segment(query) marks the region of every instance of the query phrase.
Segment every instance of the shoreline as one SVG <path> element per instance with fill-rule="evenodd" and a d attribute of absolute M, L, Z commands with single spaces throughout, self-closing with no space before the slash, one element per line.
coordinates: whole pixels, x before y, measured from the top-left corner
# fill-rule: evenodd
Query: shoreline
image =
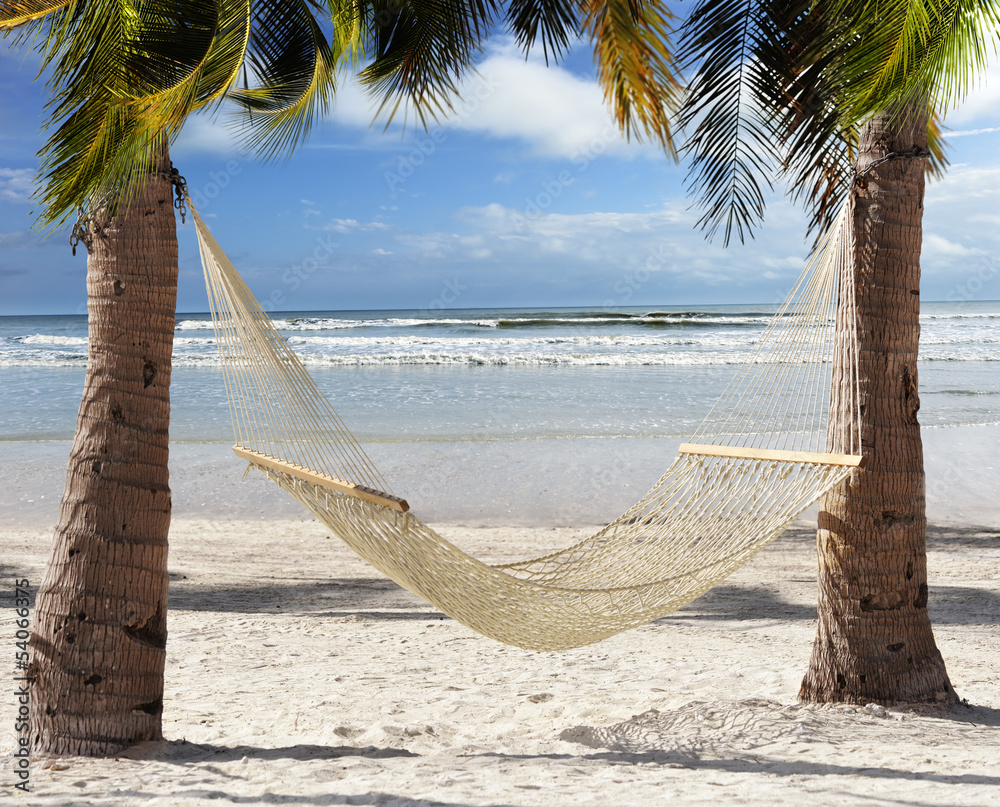
<path fill-rule="evenodd" d="M 30 804 L 48 807 L 85 803 L 101 807 L 193 807 L 210 803 L 424 807 L 564 807 L 746 804 L 799 807 L 803 799 L 852 807 L 914 803 L 944 807 L 982 807 L 1000 788 L 1000 516 L 995 496 L 1000 426 L 924 430 L 928 491 L 928 610 L 952 683 L 969 705 L 952 709 L 904 705 L 812 706 L 795 701 L 816 632 L 817 583 L 814 521 L 800 520 L 722 584 L 672 615 L 588 647 L 554 654 L 520 650 L 480 637 L 380 576 L 281 490 L 258 475 L 241 478 L 243 466 L 224 443 L 172 443 L 171 458 L 175 511 L 170 534 L 170 590 L 163 742 L 141 744 L 112 759 L 33 759 Z M 415 503 L 446 539 L 487 563 L 508 562 L 572 545 L 632 503 L 672 460 L 678 439 L 590 438 L 584 452 L 581 440 L 373 444 L 368 451 L 398 490 L 416 492 Z M 37 592 L 48 555 L 70 442 L 0 442 L 0 571 L 6 580 L 27 579 Z M 0 698 L 0 797 L 12 791 L 15 698 Z M 0 635 L 13 647 L 12 619 Z"/>
<path fill-rule="evenodd" d="M 454 523 L 474 527 L 569 527 L 604 524 L 617 517 L 642 496 L 674 460 L 681 437 L 590 437 L 582 438 L 368 443 L 365 449 L 393 487 L 425 521 Z M 1000 425 L 923 429 L 928 523 L 1000 529 Z M 174 519 L 311 520 L 311 515 L 295 501 L 257 473 L 242 477 L 246 465 L 232 454 L 228 443 L 170 443 Z M 56 522 L 71 442 L 67 441 L 0 441 L 0 528 L 53 526 Z"/>

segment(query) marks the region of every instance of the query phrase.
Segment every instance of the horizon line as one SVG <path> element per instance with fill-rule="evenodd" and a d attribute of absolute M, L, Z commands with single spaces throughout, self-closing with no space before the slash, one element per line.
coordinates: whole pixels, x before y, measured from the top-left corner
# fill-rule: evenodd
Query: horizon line
<path fill-rule="evenodd" d="M 289 314 L 322 313 L 408 312 L 436 313 L 511 310 L 539 311 L 546 310 L 589 310 L 647 309 L 654 310 L 661 308 L 724 307 L 775 306 L 781 304 L 774 302 L 752 301 L 737 303 L 689 303 L 618 305 L 520 305 L 431 308 L 350 308 L 330 309 L 316 308 L 267 311 L 268 316 Z M 74 316 L 87 317 L 89 314 L 76 312 L 26 313 L 0 313 L 0 318 L 29 317 L 59 317 Z M 921 300 L 923 304 L 938 303 L 1000 303 L 1000 299 L 967 300 Z M 178 311 L 173 312 L 175 316 L 199 315 L 210 315 L 210 311 Z"/>

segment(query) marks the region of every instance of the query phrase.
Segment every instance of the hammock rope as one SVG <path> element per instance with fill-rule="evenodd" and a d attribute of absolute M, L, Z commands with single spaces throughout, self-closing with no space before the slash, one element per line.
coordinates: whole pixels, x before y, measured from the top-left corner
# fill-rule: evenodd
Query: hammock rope
<path fill-rule="evenodd" d="M 258 303 L 192 205 L 236 441 L 235 452 L 293 496 L 375 568 L 463 624 L 498 641 L 530 649 L 559 650 L 585 645 L 662 617 L 703 594 L 779 535 L 806 507 L 861 466 L 857 334 L 852 273 L 852 214 L 848 203 L 813 253 L 796 285 L 691 440 L 645 496 L 590 539 L 542 557 L 492 567 L 464 553 L 418 519 L 390 487 Z"/>

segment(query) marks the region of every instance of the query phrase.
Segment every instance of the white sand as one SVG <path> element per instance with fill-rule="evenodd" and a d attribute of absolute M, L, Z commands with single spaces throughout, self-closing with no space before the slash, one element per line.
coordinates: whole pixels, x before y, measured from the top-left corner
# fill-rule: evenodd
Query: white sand
<path fill-rule="evenodd" d="M 13 791 L 10 763 L 14 709 L 11 697 L 0 698 L 0 799 L 4 804 L 183 805 L 207 803 L 329 805 L 540 805 L 749 804 L 776 805 L 988 805 L 1000 803 L 1000 581 L 1000 542 L 995 531 L 954 527 L 933 529 L 929 552 L 932 618 L 954 685 L 973 707 L 952 711 L 890 709 L 884 718 L 861 710 L 804 707 L 794 702 L 815 632 L 815 553 L 808 529 L 794 529 L 719 588 L 674 616 L 591 647 L 557 655 L 510 649 L 475 635 L 382 579 L 315 523 L 176 520 L 171 537 L 172 584 L 164 726 L 167 742 L 136 747 L 118 760 L 34 760 L 29 797 Z M 487 560 L 509 559 L 567 543 L 587 530 L 443 529 L 443 534 Z M 4 605 L 14 576 L 40 582 L 51 530 L 7 528 L 0 536 Z M 11 620 L 5 617 L 1 636 L 11 648 Z"/>

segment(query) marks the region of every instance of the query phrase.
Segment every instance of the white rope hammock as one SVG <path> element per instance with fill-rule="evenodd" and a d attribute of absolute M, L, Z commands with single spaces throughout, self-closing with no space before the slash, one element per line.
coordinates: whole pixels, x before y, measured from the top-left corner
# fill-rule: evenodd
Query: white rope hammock
<path fill-rule="evenodd" d="M 663 476 L 639 502 L 591 538 L 558 553 L 494 567 L 463 553 L 419 520 L 387 484 L 258 303 L 192 207 L 233 420 L 237 453 L 298 499 L 364 559 L 392 579 L 472 629 L 506 643 L 530 649 L 555 650 L 581 646 L 662 617 L 694 599 L 722 580 L 777 536 L 813 501 L 849 476 L 861 464 L 856 325 L 851 267 L 852 245 L 850 209 L 843 210 L 755 348 L 695 434 Z M 831 404 L 839 417 L 830 419 Z"/>

